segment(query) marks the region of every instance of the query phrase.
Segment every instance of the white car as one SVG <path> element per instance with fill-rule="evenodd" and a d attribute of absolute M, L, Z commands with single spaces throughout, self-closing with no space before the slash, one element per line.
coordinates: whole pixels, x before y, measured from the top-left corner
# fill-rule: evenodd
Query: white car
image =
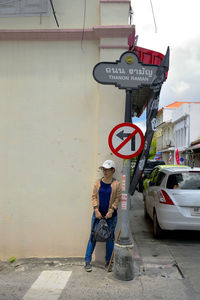
<path fill-rule="evenodd" d="M 186 166 L 178 166 L 164 165 L 162 166 L 158 166 L 154 168 L 149 177 L 144 183 L 144 189 L 143 193 L 144 199 L 144 209 L 145 217 L 148 216 L 153 220 L 153 231 L 154 237 L 158 238 L 162 237 L 164 230 L 200 230 L 200 168 L 193 168 Z"/>

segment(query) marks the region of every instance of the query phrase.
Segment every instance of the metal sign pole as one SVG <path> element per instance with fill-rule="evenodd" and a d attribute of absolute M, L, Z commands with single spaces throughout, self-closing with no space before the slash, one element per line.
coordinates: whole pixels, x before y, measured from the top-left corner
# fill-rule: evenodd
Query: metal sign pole
<path fill-rule="evenodd" d="M 123 175 L 125 179 L 125 191 L 124 189 L 123 194 L 125 197 L 125 201 L 127 198 L 127 202 L 126 209 L 121 209 L 121 232 L 119 240 L 119 244 L 125 245 L 127 244 L 128 245 L 132 244 L 129 237 L 129 217 L 130 197 L 129 191 L 130 183 L 130 172 L 131 160 L 129 159 L 124 161 L 123 168 Z M 132 91 L 130 90 L 126 90 L 126 97 L 125 110 L 125 114 L 124 121 L 132 124 L 131 119 L 131 105 L 132 101 L 131 97 L 132 95 Z"/>
<path fill-rule="evenodd" d="M 115 276 L 121 280 L 132 280 L 134 276 L 133 267 L 133 245 L 130 239 L 130 196 L 129 191 L 130 183 L 131 163 L 130 159 L 124 161 L 123 170 L 123 178 L 125 178 L 125 186 L 122 192 L 122 200 L 125 205 L 121 209 L 121 232 L 120 237 L 118 243 L 115 244 L 114 271 Z M 128 89 L 126 91 L 125 120 L 125 122 L 132 123 L 131 113 L 132 99 L 132 90 Z"/>

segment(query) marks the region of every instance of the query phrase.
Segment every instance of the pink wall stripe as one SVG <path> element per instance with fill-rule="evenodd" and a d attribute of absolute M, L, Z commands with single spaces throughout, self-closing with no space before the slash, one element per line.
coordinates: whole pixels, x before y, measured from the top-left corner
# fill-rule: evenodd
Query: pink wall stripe
<path fill-rule="evenodd" d="M 126 49 L 128 52 L 128 44 L 127 46 L 123 45 L 100 45 L 99 48 L 102 49 Z"/>
<path fill-rule="evenodd" d="M 3 41 L 21 40 L 28 41 L 34 40 L 43 41 L 54 41 L 77 40 L 81 40 L 82 38 L 85 40 L 97 40 L 104 37 L 128 37 L 133 30 L 133 26 L 129 25 L 122 26 L 96 26 L 92 28 L 85 29 L 83 34 L 83 29 L 72 29 L 38 30 L 0 30 L 0 40 Z"/>
<path fill-rule="evenodd" d="M 130 3 L 130 0 L 100 0 L 100 3 Z"/>

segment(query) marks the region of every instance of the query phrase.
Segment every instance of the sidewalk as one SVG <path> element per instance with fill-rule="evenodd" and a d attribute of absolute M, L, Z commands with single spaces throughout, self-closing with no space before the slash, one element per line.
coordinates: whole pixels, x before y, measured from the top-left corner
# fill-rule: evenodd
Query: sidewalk
<path fill-rule="evenodd" d="M 71 259 L 67 258 L 53 259 L 35 259 L 25 259 L 17 260 L 13 263 L 0 263 L 0 300 L 37 299 L 37 300 L 72 299 L 124 299 L 134 299 L 138 300 L 149 299 L 163 299 L 167 300 L 180 299 L 188 299 L 184 290 L 184 286 L 176 269 L 173 265 L 165 265 L 156 263 L 154 257 L 151 264 L 146 259 L 144 265 L 137 266 L 135 277 L 132 281 L 120 281 L 115 278 L 113 273 L 107 273 L 103 266 L 94 264 L 92 273 L 86 273 L 84 269 L 84 261 L 81 259 Z M 41 290 L 34 291 L 35 296 L 28 297 L 24 295 L 30 295 L 34 283 L 43 272 L 48 270 L 53 274 L 57 271 L 63 271 L 62 276 L 70 272 L 69 280 L 65 282 L 64 286 L 60 291 L 56 291 L 60 297 L 49 297 L 49 292 L 45 287 L 46 283 L 42 282 L 42 288 L 46 290 L 47 294 L 42 290 L 42 297 Z M 137 264 L 140 258 L 135 258 L 134 264 Z M 51 287 L 51 292 L 52 296 L 56 293 Z"/>
<path fill-rule="evenodd" d="M 72 299 L 76 300 L 83 299 L 116 299 L 152 300 L 157 299 L 171 300 L 175 299 L 179 300 L 192 299 L 187 296 L 187 292 L 182 277 L 173 261 L 173 259 L 167 249 L 146 234 L 144 222 L 142 224 L 142 207 L 141 194 L 137 193 L 137 201 L 132 202 L 131 217 L 131 229 L 133 233 L 134 245 L 133 251 L 134 265 L 134 279 L 130 281 L 121 281 L 115 278 L 113 273 L 108 273 L 102 264 L 94 263 L 92 272 L 88 273 L 84 271 L 84 260 L 71 258 L 49 258 L 41 259 L 37 258 L 25 259 L 18 259 L 12 263 L 6 262 L 0 262 L 0 300 L 23 300 L 34 299 L 41 300 Z"/>

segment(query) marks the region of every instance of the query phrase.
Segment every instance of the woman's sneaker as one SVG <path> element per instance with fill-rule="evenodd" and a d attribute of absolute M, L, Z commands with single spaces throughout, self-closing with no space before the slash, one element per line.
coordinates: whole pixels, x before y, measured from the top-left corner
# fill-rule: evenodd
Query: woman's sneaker
<path fill-rule="evenodd" d="M 90 262 L 86 262 L 85 265 L 85 269 L 87 272 L 91 272 L 92 270 L 92 266 Z"/>

